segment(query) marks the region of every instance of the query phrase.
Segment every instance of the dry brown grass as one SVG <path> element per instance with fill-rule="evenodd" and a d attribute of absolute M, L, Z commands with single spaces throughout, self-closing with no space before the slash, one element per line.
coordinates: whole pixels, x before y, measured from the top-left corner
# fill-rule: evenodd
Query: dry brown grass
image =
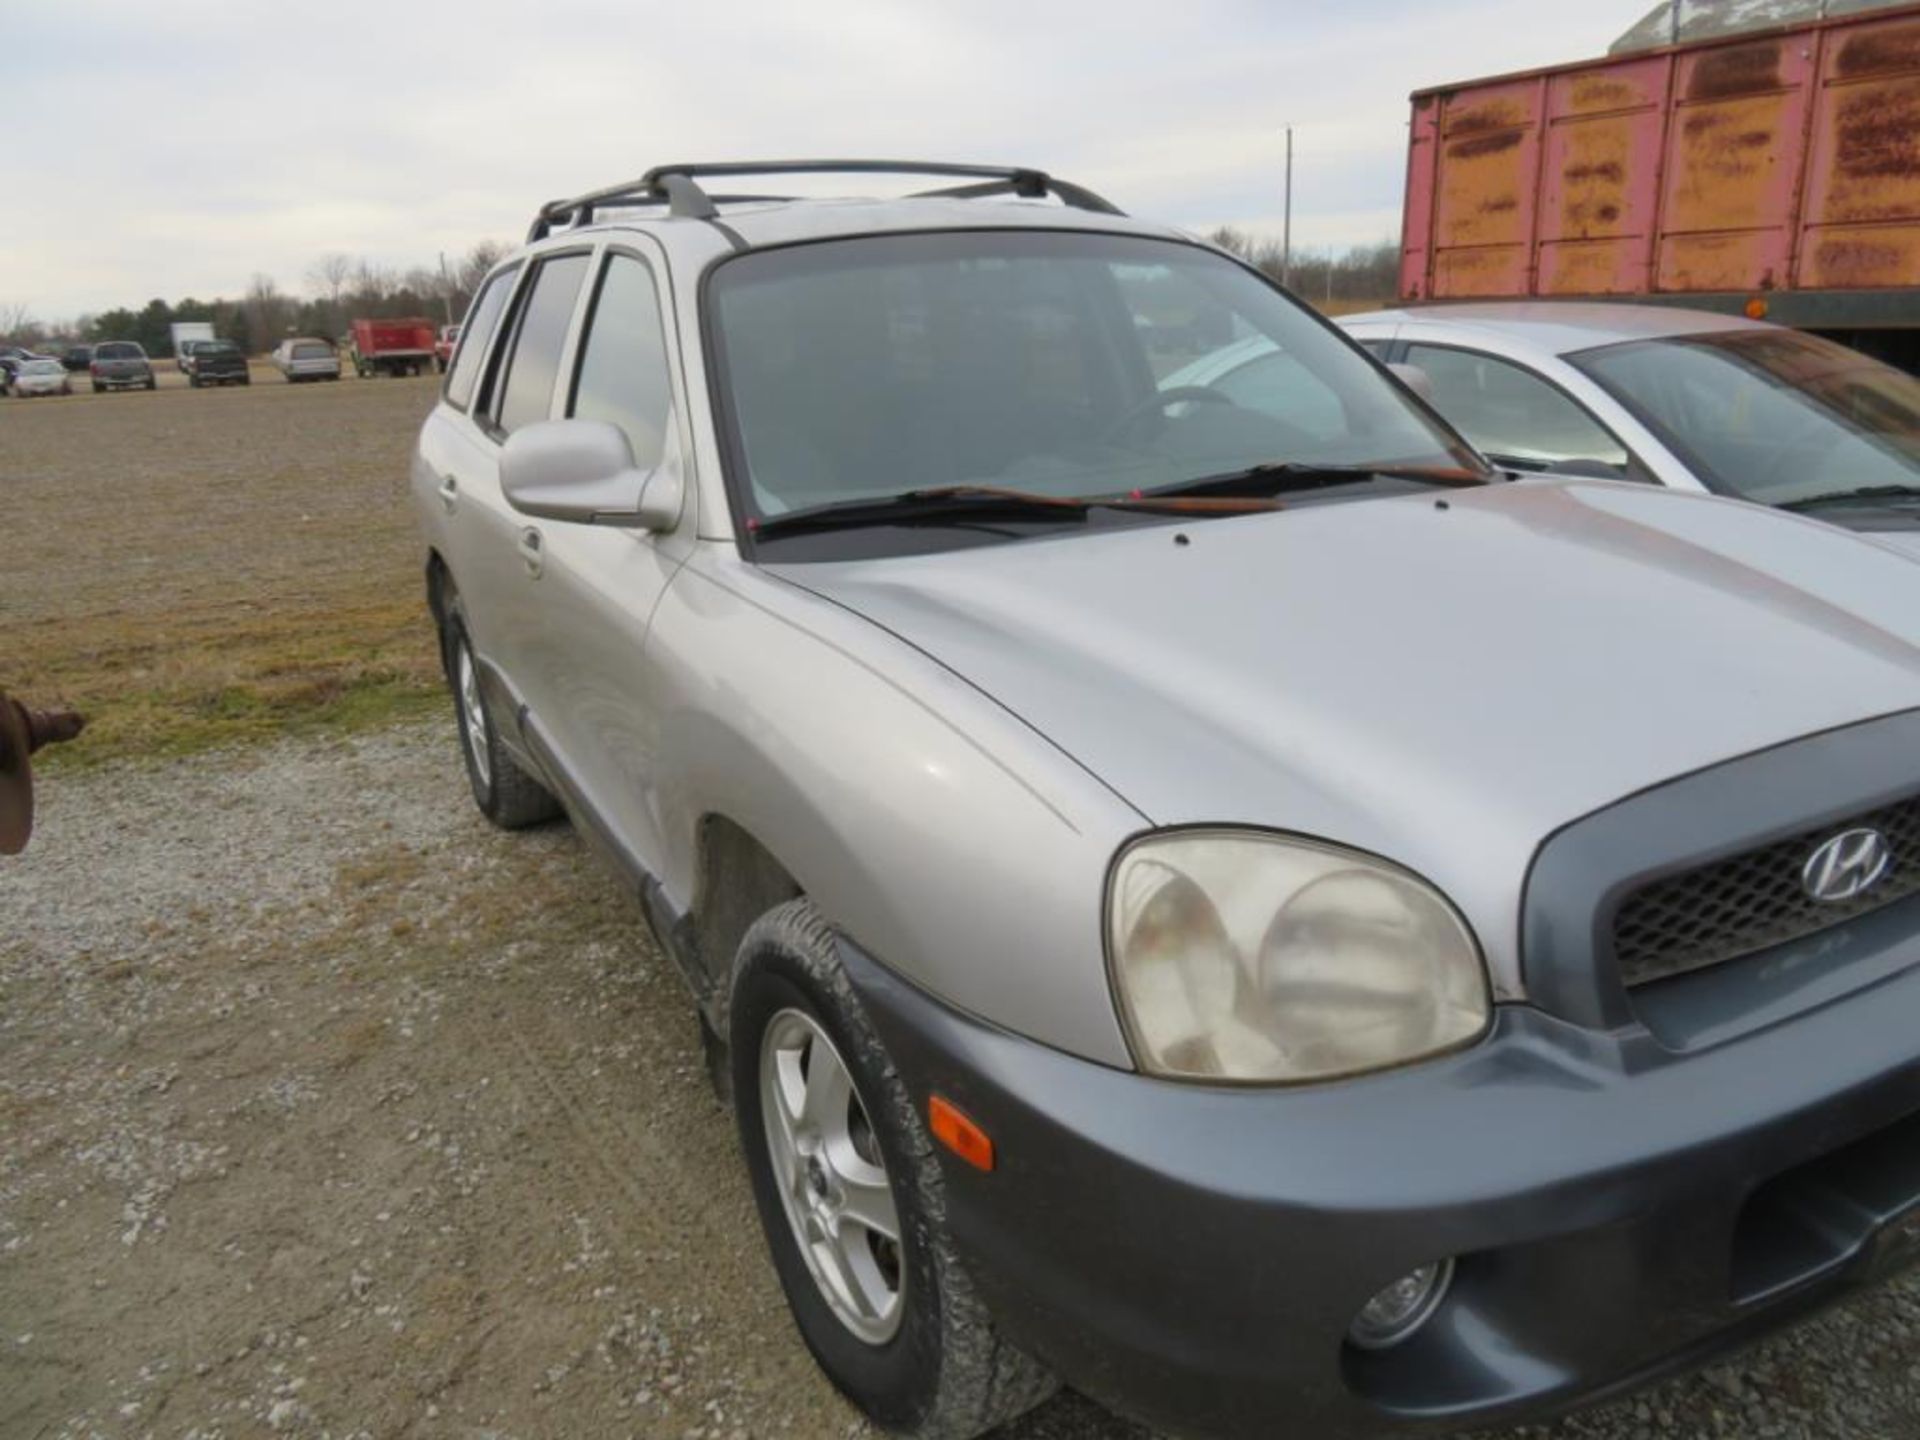
<path fill-rule="evenodd" d="M 436 391 L 423 379 L 289 386 L 268 370 L 249 389 L 186 391 L 163 373 L 161 391 L 0 403 L 0 683 L 22 697 L 67 700 L 86 709 L 94 722 L 81 742 L 52 754 L 67 765 L 132 753 L 169 754 L 316 725 L 355 727 L 437 703 L 438 677 L 420 581 L 420 552 L 405 497 L 409 444 Z"/>

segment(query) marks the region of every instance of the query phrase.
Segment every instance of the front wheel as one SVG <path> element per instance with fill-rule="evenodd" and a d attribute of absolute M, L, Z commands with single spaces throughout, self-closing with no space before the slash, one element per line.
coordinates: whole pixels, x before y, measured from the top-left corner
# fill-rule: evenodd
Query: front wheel
<path fill-rule="evenodd" d="M 741 943 L 730 993 L 728 1032 L 738 1131 L 765 1237 L 798 1330 L 829 1379 L 881 1427 L 916 1440 L 970 1440 L 1028 1410 L 1052 1393 L 1056 1382 L 1041 1366 L 1000 1337 L 944 1229 L 944 1179 L 913 1098 L 889 1059 L 839 960 L 833 931 L 803 898 L 774 909 L 755 924 Z"/>
<path fill-rule="evenodd" d="M 145 382 L 144 388 L 149 391 L 153 391 L 157 389 L 157 379 L 150 375 Z"/>

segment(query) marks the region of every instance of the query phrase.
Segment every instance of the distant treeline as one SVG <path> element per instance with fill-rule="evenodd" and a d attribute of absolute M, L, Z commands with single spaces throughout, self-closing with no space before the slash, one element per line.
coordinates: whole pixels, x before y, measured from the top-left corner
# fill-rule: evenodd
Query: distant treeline
<path fill-rule="evenodd" d="M 177 322 L 207 322 L 224 338 L 233 339 L 253 353 L 266 352 L 290 335 L 336 339 L 346 332 L 352 319 L 423 315 L 437 324 L 460 321 L 477 285 L 508 247 L 483 241 L 445 268 L 418 266 L 403 270 L 338 253 L 325 254 L 307 269 L 305 296 L 284 293 L 272 276 L 256 274 L 241 297 L 205 300 L 189 297 L 171 303 L 158 297 L 137 308 L 121 307 L 63 322 L 39 322 L 24 306 L 0 304 L 0 343 L 40 346 L 63 340 L 135 339 L 154 355 L 171 354 L 170 325 Z"/>
<path fill-rule="evenodd" d="M 1339 250 L 1294 250 L 1290 280 L 1293 291 L 1308 302 L 1387 302 L 1397 298 L 1401 249 L 1397 241 L 1388 240 Z M 1248 259 L 1276 280 L 1287 278 L 1284 251 L 1279 242 L 1255 237 L 1234 227 L 1223 227 L 1207 237 L 1215 243 Z"/>

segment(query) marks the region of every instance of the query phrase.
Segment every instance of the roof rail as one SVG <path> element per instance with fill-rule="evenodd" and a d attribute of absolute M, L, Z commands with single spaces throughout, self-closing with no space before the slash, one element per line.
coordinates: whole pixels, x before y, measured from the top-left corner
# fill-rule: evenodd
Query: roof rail
<path fill-rule="evenodd" d="M 794 197 L 759 195 L 709 195 L 698 183 L 698 177 L 717 177 L 816 174 L 887 174 L 943 177 L 975 182 L 916 193 L 916 197 L 983 198 L 1010 193 L 1023 198 L 1042 198 L 1051 194 L 1070 207 L 1119 216 L 1122 212 L 1110 202 L 1086 188 L 1033 169 L 926 162 L 871 160 L 793 160 L 754 162 L 689 163 L 656 166 L 638 180 L 543 205 L 529 230 L 528 243 L 546 238 L 557 225 L 579 226 L 591 223 L 598 208 L 664 205 L 677 218 L 714 219 L 718 204 L 777 201 Z"/>

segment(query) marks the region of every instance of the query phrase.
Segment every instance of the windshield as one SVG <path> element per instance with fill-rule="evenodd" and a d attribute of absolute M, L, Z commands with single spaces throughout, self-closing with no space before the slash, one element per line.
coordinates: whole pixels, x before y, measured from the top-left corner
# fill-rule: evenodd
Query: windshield
<path fill-rule="evenodd" d="M 1820 338 L 1784 329 L 1734 331 L 1613 346 L 1568 357 L 1657 433 L 1711 490 L 1773 505 L 1798 504 L 1824 496 L 1877 488 L 1920 486 L 1920 381 L 1858 353 Z"/>
<path fill-rule="evenodd" d="M 711 309 L 730 411 L 735 498 L 749 520 L 947 486 L 993 486 L 1052 496 L 1107 496 L 1160 489 L 1263 464 L 1480 467 L 1469 452 L 1318 319 L 1246 269 L 1196 245 L 1081 233 L 970 231 L 866 238 L 756 252 L 725 263 L 712 278 Z"/>
<path fill-rule="evenodd" d="M 193 347 L 194 353 L 208 355 L 237 353 L 236 347 L 232 342 L 222 341 L 203 341 L 194 343 Z"/>
<path fill-rule="evenodd" d="M 322 359 L 331 358 L 333 352 L 322 343 L 302 343 L 292 346 L 291 355 L 293 359 Z"/>
<path fill-rule="evenodd" d="M 22 373 L 31 375 L 64 374 L 64 368 L 58 361 L 50 360 L 36 360 L 25 362 L 21 367 Z"/>
<path fill-rule="evenodd" d="M 95 358 L 103 360 L 114 359 L 130 359 L 141 358 L 142 352 L 137 345 L 130 342 L 116 342 L 99 345 L 95 351 Z"/>

